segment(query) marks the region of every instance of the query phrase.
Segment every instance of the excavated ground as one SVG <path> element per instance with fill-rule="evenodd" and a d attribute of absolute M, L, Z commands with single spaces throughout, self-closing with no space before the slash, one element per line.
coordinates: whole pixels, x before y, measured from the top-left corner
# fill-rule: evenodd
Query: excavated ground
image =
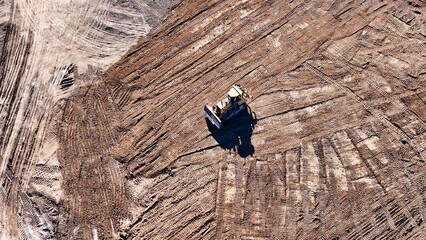
<path fill-rule="evenodd" d="M 100 196 L 98 192 L 90 191 L 94 188 L 86 188 L 78 182 L 73 185 L 73 173 L 68 167 L 74 168 L 73 164 L 80 164 L 80 157 L 89 151 L 88 147 L 101 151 L 107 147 L 86 146 L 76 149 L 70 156 L 66 144 L 61 143 L 63 137 L 57 133 L 59 128 L 66 125 L 75 118 L 64 119 L 63 112 L 68 104 L 70 96 L 86 86 L 96 85 L 100 77 L 92 76 L 106 69 L 119 59 L 138 39 L 160 24 L 165 13 L 174 5 L 174 1 L 133 0 L 129 1 L 101 0 L 74 1 L 68 0 L 0 0 L 0 239 L 51 239 L 55 238 L 70 239 L 110 238 L 118 234 L 119 222 L 114 216 L 128 216 L 126 203 L 116 202 L 111 194 L 104 196 L 101 206 L 92 196 Z M 100 169 L 90 169 L 98 174 L 96 178 L 82 180 L 85 184 L 101 189 L 116 185 L 122 186 L 108 190 L 119 193 L 123 190 L 123 178 L 117 176 L 116 165 L 102 165 Z M 84 123 L 70 123 L 69 127 L 70 131 L 77 125 L 82 132 L 85 128 Z M 82 134 L 72 140 L 78 142 L 84 142 Z M 113 144 L 113 139 L 108 139 L 107 145 Z M 108 107 L 108 102 L 104 101 L 101 106 Z M 92 107 L 92 103 L 85 102 Z M 99 179 L 101 172 L 103 177 Z"/>
<path fill-rule="evenodd" d="M 196 0 L 179 2 L 168 14 L 166 20 L 146 38 L 142 39 L 106 71 L 108 64 L 88 68 L 83 73 L 75 74 L 74 65 L 57 68 L 62 74 L 56 84 L 66 89 L 72 74 L 74 83 L 67 96 L 46 106 L 39 101 L 21 100 L 43 98 L 39 89 L 13 95 L 12 81 L 2 81 L 2 121 L 11 120 L 10 113 L 26 117 L 15 121 L 26 127 L 9 129 L 8 124 L 3 122 L 1 179 L 2 197 L 8 205 L 1 222 L 13 213 L 17 228 L 10 230 L 0 224 L 0 232 L 31 232 L 28 226 L 36 222 L 41 226 L 52 224 L 52 235 L 59 239 L 377 239 L 421 239 L 425 235 L 426 205 L 426 3 L 422 1 L 281 1 Z M 233 84 L 240 84 L 253 95 L 248 112 L 240 114 L 220 131 L 209 125 L 201 112 L 205 103 L 213 103 L 225 94 Z M 0 70 L 17 79 L 29 70 L 21 67 L 34 60 L 24 54 L 37 46 L 35 33 L 12 38 L 20 39 L 20 48 L 4 47 L 7 51 L 22 51 L 17 59 L 6 61 L 16 65 L 12 74 L 2 64 Z M 36 135 L 40 125 L 34 116 L 50 116 L 46 113 L 60 112 L 43 124 L 53 124 L 50 134 Z M 48 195 L 36 188 L 41 185 L 57 189 L 57 195 Z M 51 213 L 50 222 L 40 224 L 39 215 Z M 48 155 L 53 165 L 37 163 Z M 26 213 L 32 206 L 38 206 L 33 214 Z M 2 58 L 16 56 L 8 52 Z M 111 59 L 120 54 L 111 52 Z"/>

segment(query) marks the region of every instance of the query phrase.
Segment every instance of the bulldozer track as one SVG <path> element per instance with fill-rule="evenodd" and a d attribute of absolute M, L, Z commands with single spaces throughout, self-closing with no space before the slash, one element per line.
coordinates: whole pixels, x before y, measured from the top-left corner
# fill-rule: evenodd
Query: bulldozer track
<path fill-rule="evenodd" d="M 4 0 L 0 5 L 0 239 L 422 239 L 426 217 L 425 164 L 426 155 L 425 22 L 425 3 L 420 0 L 406 1 L 263 1 L 257 0 L 195 1 L 109 1 Z M 202 113 L 203 106 L 220 98 L 234 84 L 240 84 L 252 95 L 246 117 L 239 115 L 221 131 L 210 128 Z"/>
<path fill-rule="evenodd" d="M 200 155 L 208 156 L 217 149 L 203 126 L 202 116 L 191 113 L 195 102 L 201 110 L 202 98 L 209 102 L 231 85 L 238 82 L 249 89 L 255 97 L 250 104 L 259 118 L 251 140 L 257 147 L 253 156 L 241 159 L 233 153 L 223 152 L 218 163 L 215 207 L 216 239 L 276 238 L 305 239 L 322 237 L 326 239 L 344 235 L 351 239 L 380 237 L 387 238 L 398 238 L 423 228 L 417 223 L 422 212 L 413 214 L 404 210 L 395 216 L 391 202 L 399 202 L 407 189 L 412 189 L 414 195 L 413 206 L 421 203 L 417 188 L 409 184 L 412 180 L 392 170 L 407 165 L 399 159 L 404 157 L 422 165 L 420 153 L 409 147 L 402 147 L 401 139 L 411 139 L 422 131 L 415 132 L 397 123 L 396 113 L 417 121 L 416 129 L 422 129 L 423 123 L 420 112 L 414 112 L 400 101 L 414 95 L 402 90 L 395 94 L 383 90 L 384 84 L 397 84 L 389 75 L 377 74 L 376 69 L 363 69 L 352 51 L 373 51 L 360 36 L 362 32 L 377 24 L 383 17 L 395 14 L 397 2 L 355 6 L 358 2 L 345 2 L 328 5 L 327 14 L 308 4 L 295 2 L 283 7 L 277 2 L 261 5 L 251 2 L 241 6 L 239 2 L 231 7 L 224 3 L 199 6 L 202 11 L 187 15 L 188 22 L 168 22 L 152 37 L 159 40 L 164 33 L 174 45 L 167 45 L 165 54 L 153 61 L 148 60 L 165 46 L 165 42 L 147 41 L 108 71 L 107 76 L 112 85 L 120 85 L 126 99 L 121 111 L 126 115 L 119 127 L 129 129 L 112 151 L 115 158 L 128 165 L 130 174 L 136 178 L 153 178 L 169 167 Z M 256 9 L 248 14 L 253 19 L 258 18 L 257 22 L 250 25 L 251 20 L 241 20 L 229 27 L 228 23 L 238 18 L 228 12 L 244 7 Z M 374 202 L 383 207 L 379 212 L 381 220 L 376 223 L 368 217 L 374 215 L 365 202 Z M 274 13 L 261 10 L 274 7 L 285 9 L 280 18 L 263 15 Z M 390 114 L 380 108 L 382 103 L 390 103 L 397 112 Z M 341 79 L 362 78 L 363 80 L 347 86 Z M 217 9 L 218 14 L 208 20 L 197 21 Z M 185 26 L 202 26 L 192 31 L 190 35 L 185 35 Z M 391 40 L 396 42 L 402 36 L 387 30 Z M 293 24 L 308 22 L 305 27 L 296 30 Z M 208 21 L 215 21 L 224 18 L 220 25 L 211 25 Z M 143 236 L 143 228 L 130 232 Z M 163 206 L 164 211 L 174 211 L 171 206 Z M 322 219 L 333 219 L 334 225 L 326 223 Z M 202 42 L 209 36 L 213 36 L 209 43 Z M 239 33 L 251 33 L 242 38 Z M 138 69 L 132 68 L 133 64 L 143 67 Z M 383 81 L 375 85 L 374 78 Z M 183 62 L 189 55 L 192 60 Z M 308 13 L 316 22 L 307 18 Z"/>
<path fill-rule="evenodd" d="M 98 211 L 92 206 L 93 213 L 81 212 L 80 204 L 88 199 L 93 193 L 82 190 L 81 194 L 73 195 L 76 205 L 64 206 L 65 195 L 74 193 L 64 183 L 65 175 L 74 171 L 67 168 L 79 161 L 70 157 L 65 153 L 59 154 L 62 147 L 56 130 L 65 128 L 68 124 L 67 116 L 62 117 L 66 99 L 78 88 L 92 84 L 96 78 L 83 80 L 79 78 L 108 67 L 115 61 L 140 37 L 146 35 L 150 29 L 157 26 L 168 7 L 174 4 L 168 0 L 159 5 L 130 1 L 133 5 L 143 5 L 143 9 L 105 0 L 85 2 L 61 1 L 11 1 L 7 0 L 0 3 L 0 43 L 1 51 L 0 74 L 0 130 L 0 156 L 1 215 L 0 239 L 35 239 L 70 238 L 79 236 L 84 238 L 93 237 L 93 231 L 98 231 L 97 237 L 114 236 L 118 234 L 110 228 L 118 229 L 118 223 L 105 216 L 103 223 L 93 229 L 90 224 L 66 230 L 61 226 L 68 227 L 64 216 L 70 216 L 69 221 L 75 221 L 86 214 L 90 215 Z M 112 180 L 121 186 L 112 186 L 111 190 L 120 196 L 125 194 L 120 170 L 113 159 L 108 168 L 95 167 L 93 174 L 106 174 L 93 179 L 94 182 L 104 183 Z M 103 123 L 111 121 L 104 108 L 104 103 L 96 102 L 91 106 L 98 110 L 91 117 L 99 117 L 98 127 L 113 144 L 115 136 Z M 88 157 L 96 156 L 96 151 L 89 148 L 90 144 L 74 134 L 77 128 L 72 128 L 67 130 L 65 135 L 74 141 L 82 141 L 84 147 L 69 146 L 74 151 Z M 98 198 L 107 203 L 125 205 L 119 198 L 111 203 L 101 190 Z M 145 21 L 145 17 L 151 19 L 149 24 Z M 66 213 L 65 209 L 75 209 Z M 109 229 L 107 236 L 104 229 Z M 22 216 L 20 219 L 11 216 Z M 94 130 L 95 126 L 88 127 Z M 62 119 L 62 123 L 57 122 Z"/>

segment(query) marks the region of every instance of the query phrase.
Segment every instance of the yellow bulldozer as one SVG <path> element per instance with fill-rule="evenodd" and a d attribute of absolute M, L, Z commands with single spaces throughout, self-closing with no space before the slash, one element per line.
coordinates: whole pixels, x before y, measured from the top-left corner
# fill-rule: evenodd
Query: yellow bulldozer
<path fill-rule="evenodd" d="M 252 97 L 239 85 L 233 85 L 225 97 L 212 107 L 208 105 L 204 106 L 205 117 L 213 124 L 219 129 L 221 128 L 223 122 L 231 118 L 247 107 L 247 100 Z"/>

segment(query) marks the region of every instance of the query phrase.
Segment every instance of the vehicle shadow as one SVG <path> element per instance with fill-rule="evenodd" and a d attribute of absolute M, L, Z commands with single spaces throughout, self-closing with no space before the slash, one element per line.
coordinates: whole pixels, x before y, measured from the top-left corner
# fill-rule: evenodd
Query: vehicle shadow
<path fill-rule="evenodd" d="M 224 149 L 231 149 L 238 153 L 242 157 L 254 156 L 253 155 L 255 151 L 254 147 L 251 142 L 251 138 L 254 128 L 257 123 L 257 119 L 255 113 L 253 112 L 248 107 L 227 121 L 222 123 L 221 129 L 216 128 L 206 117 L 206 123 L 209 130 L 214 139 L 218 142 L 219 146 Z"/>

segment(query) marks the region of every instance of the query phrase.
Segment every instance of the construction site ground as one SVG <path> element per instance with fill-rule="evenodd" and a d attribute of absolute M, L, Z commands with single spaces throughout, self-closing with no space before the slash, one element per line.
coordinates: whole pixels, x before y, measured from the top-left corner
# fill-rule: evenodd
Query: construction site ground
<path fill-rule="evenodd" d="M 423 0 L 368 1 L 327 0 L 309 1 L 229 0 L 153 1 L 147 0 L 113 1 L 3 0 L 0 6 L 0 239 L 420 239 L 424 239 L 426 214 L 426 5 Z M 248 109 L 217 129 L 204 118 L 203 107 L 220 99 L 234 84 L 241 84 L 252 96 Z"/>

